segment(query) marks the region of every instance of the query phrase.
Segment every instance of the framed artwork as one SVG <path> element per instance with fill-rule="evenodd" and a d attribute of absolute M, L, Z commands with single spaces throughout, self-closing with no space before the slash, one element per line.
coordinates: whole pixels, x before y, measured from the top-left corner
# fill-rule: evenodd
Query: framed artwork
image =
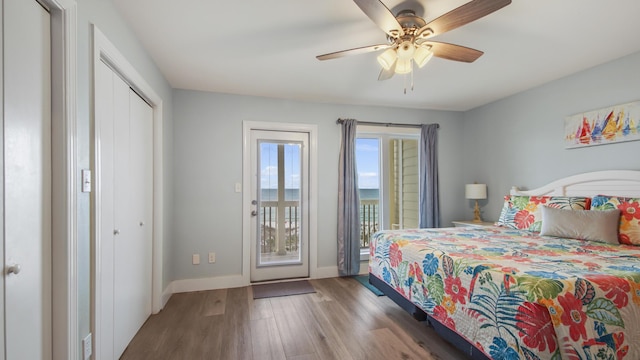
<path fill-rule="evenodd" d="M 627 141 L 640 140 L 640 101 L 636 101 L 630 103 L 622 104 L 572 115 L 565 118 L 565 148 L 573 148 L 614 143 Z"/>

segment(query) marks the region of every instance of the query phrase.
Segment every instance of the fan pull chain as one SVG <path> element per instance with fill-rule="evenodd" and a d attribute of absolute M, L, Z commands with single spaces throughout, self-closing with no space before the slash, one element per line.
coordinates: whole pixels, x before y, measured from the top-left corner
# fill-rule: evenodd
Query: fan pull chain
<path fill-rule="evenodd" d="M 413 59 L 411 59 L 411 91 L 415 90 L 414 89 L 414 69 L 413 65 L 414 63 Z"/>

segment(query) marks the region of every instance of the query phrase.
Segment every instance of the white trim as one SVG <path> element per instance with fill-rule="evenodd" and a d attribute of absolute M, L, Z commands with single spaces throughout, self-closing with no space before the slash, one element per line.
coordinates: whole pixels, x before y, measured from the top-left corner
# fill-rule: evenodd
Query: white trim
<path fill-rule="evenodd" d="M 241 287 L 245 286 L 243 275 L 228 275 L 230 276 L 211 277 L 207 278 L 187 279 L 173 281 L 170 286 L 171 286 L 173 293 L 177 293 L 199 291 L 220 289 Z"/>
<path fill-rule="evenodd" d="M 174 292 L 173 289 L 173 283 L 170 283 L 165 289 L 162 294 L 161 305 L 162 309 L 165 306 Z"/>
<path fill-rule="evenodd" d="M 79 338 L 84 336 L 78 332 L 77 240 L 77 159 L 76 154 L 77 112 L 77 5 L 75 0 L 44 0 L 51 12 L 52 48 L 52 81 L 59 92 L 52 91 L 52 164 L 54 170 L 52 175 L 53 199 L 53 225 L 54 232 L 52 238 L 52 359 L 78 359 Z"/>
<path fill-rule="evenodd" d="M 311 278 L 316 278 L 318 249 L 317 238 L 318 227 L 317 220 L 318 197 L 317 134 L 317 125 L 311 124 L 304 124 L 273 122 L 243 121 L 243 213 L 242 217 L 243 229 L 243 234 L 242 281 L 242 286 L 250 285 L 250 248 L 251 244 L 250 227 L 246 224 L 250 224 L 251 198 L 249 195 L 251 190 L 250 171 L 250 134 L 251 130 L 291 131 L 301 132 L 305 132 L 309 134 L 309 247 L 309 274 Z"/>
<path fill-rule="evenodd" d="M 153 109 L 153 236 L 152 245 L 153 249 L 152 260 L 152 313 L 158 313 L 165 304 L 162 286 L 163 264 L 163 203 L 163 100 L 111 42 L 106 37 L 97 26 L 92 24 L 93 50 L 92 89 L 95 84 L 95 70 L 100 61 L 104 61 L 138 93 Z M 94 333 L 96 354 L 100 354 L 100 334 L 96 332 L 102 316 L 98 310 L 101 298 L 98 272 L 100 268 L 100 222 L 100 154 L 98 148 L 100 140 L 100 135 L 96 130 L 92 146 L 94 150 L 93 162 L 94 174 L 94 188 L 91 220 L 94 225 L 91 236 L 94 240 L 93 269 L 92 279 L 93 285 L 93 302 L 94 322 L 91 327 Z M 100 128 L 94 123 L 94 129 Z M 96 117 L 92 113 L 94 122 Z M 96 106 L 93 101 L 92 106 Z"/>
<path fill-rule="evenodd" d="M 580 174 L 557 180 L 536 189 L 526 191 L 520 190 L 514 186 L 511 190 L 510 195 L 519 195 L 540 196 L 544 195 L 553 196 L 586 196 L 591 197 L 599 194 L 632 197 L 640 197 L 640 171 L 628 170 L 607 170 Z"/>

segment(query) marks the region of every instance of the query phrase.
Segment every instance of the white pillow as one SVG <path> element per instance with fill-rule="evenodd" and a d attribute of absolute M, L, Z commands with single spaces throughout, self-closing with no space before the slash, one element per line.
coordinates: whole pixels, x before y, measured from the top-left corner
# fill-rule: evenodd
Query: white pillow
<path fill-rule="evenodd" d="M 620 216 L 620 210 L 616 209 L 600 211 L 560 209 L 544 206 L 542 208 L 542 223 L 540 235 L 552 236 L 585 240 L 589 240 L 614 244 L 618 244 L 618 228 Z"/>

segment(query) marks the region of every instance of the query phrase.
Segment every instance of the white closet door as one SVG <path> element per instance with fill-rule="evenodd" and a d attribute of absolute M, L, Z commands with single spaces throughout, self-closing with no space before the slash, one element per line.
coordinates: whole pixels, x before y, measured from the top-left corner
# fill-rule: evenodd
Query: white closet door
<path fill-rule="evenodd" d="M 116 116 L 115 169 L 115 213 L 116 227 L 121 233 L 115 237 L 115 256 L 114 321 L 114 352 L 119 357 L 133 337 L 151 314 L 152 258 L 151 226 L 152 182 L 152 108 L 127 86 L 116 85 L 116 104 L 126 101 L 128 115 Z"/>
<path fill-rule="evenodd" d="M 151 313 L 152 295 L 152 197 L 153 189 L 152 108 L 130 89 L 128 85 L 105 64 L 100 63 L 100 68 L 96 70 L 96 117 L 98 141 L 99 195 L 100 230 L 99 269 L 100 288 L 98 306 L 97 343 L 100 359 L 116 359 L 120 357 L 133 337 Z"/>
<path fill-rule="evenodd" d="M 50 15 L 37 2 L 33 1 L 4 1 L 4 70 L 4 205 L 5 267 L 5 308 L 1 310 L 5 313 L 6 359 L 51 359 L 51 109 L 51 94 Z"/>

